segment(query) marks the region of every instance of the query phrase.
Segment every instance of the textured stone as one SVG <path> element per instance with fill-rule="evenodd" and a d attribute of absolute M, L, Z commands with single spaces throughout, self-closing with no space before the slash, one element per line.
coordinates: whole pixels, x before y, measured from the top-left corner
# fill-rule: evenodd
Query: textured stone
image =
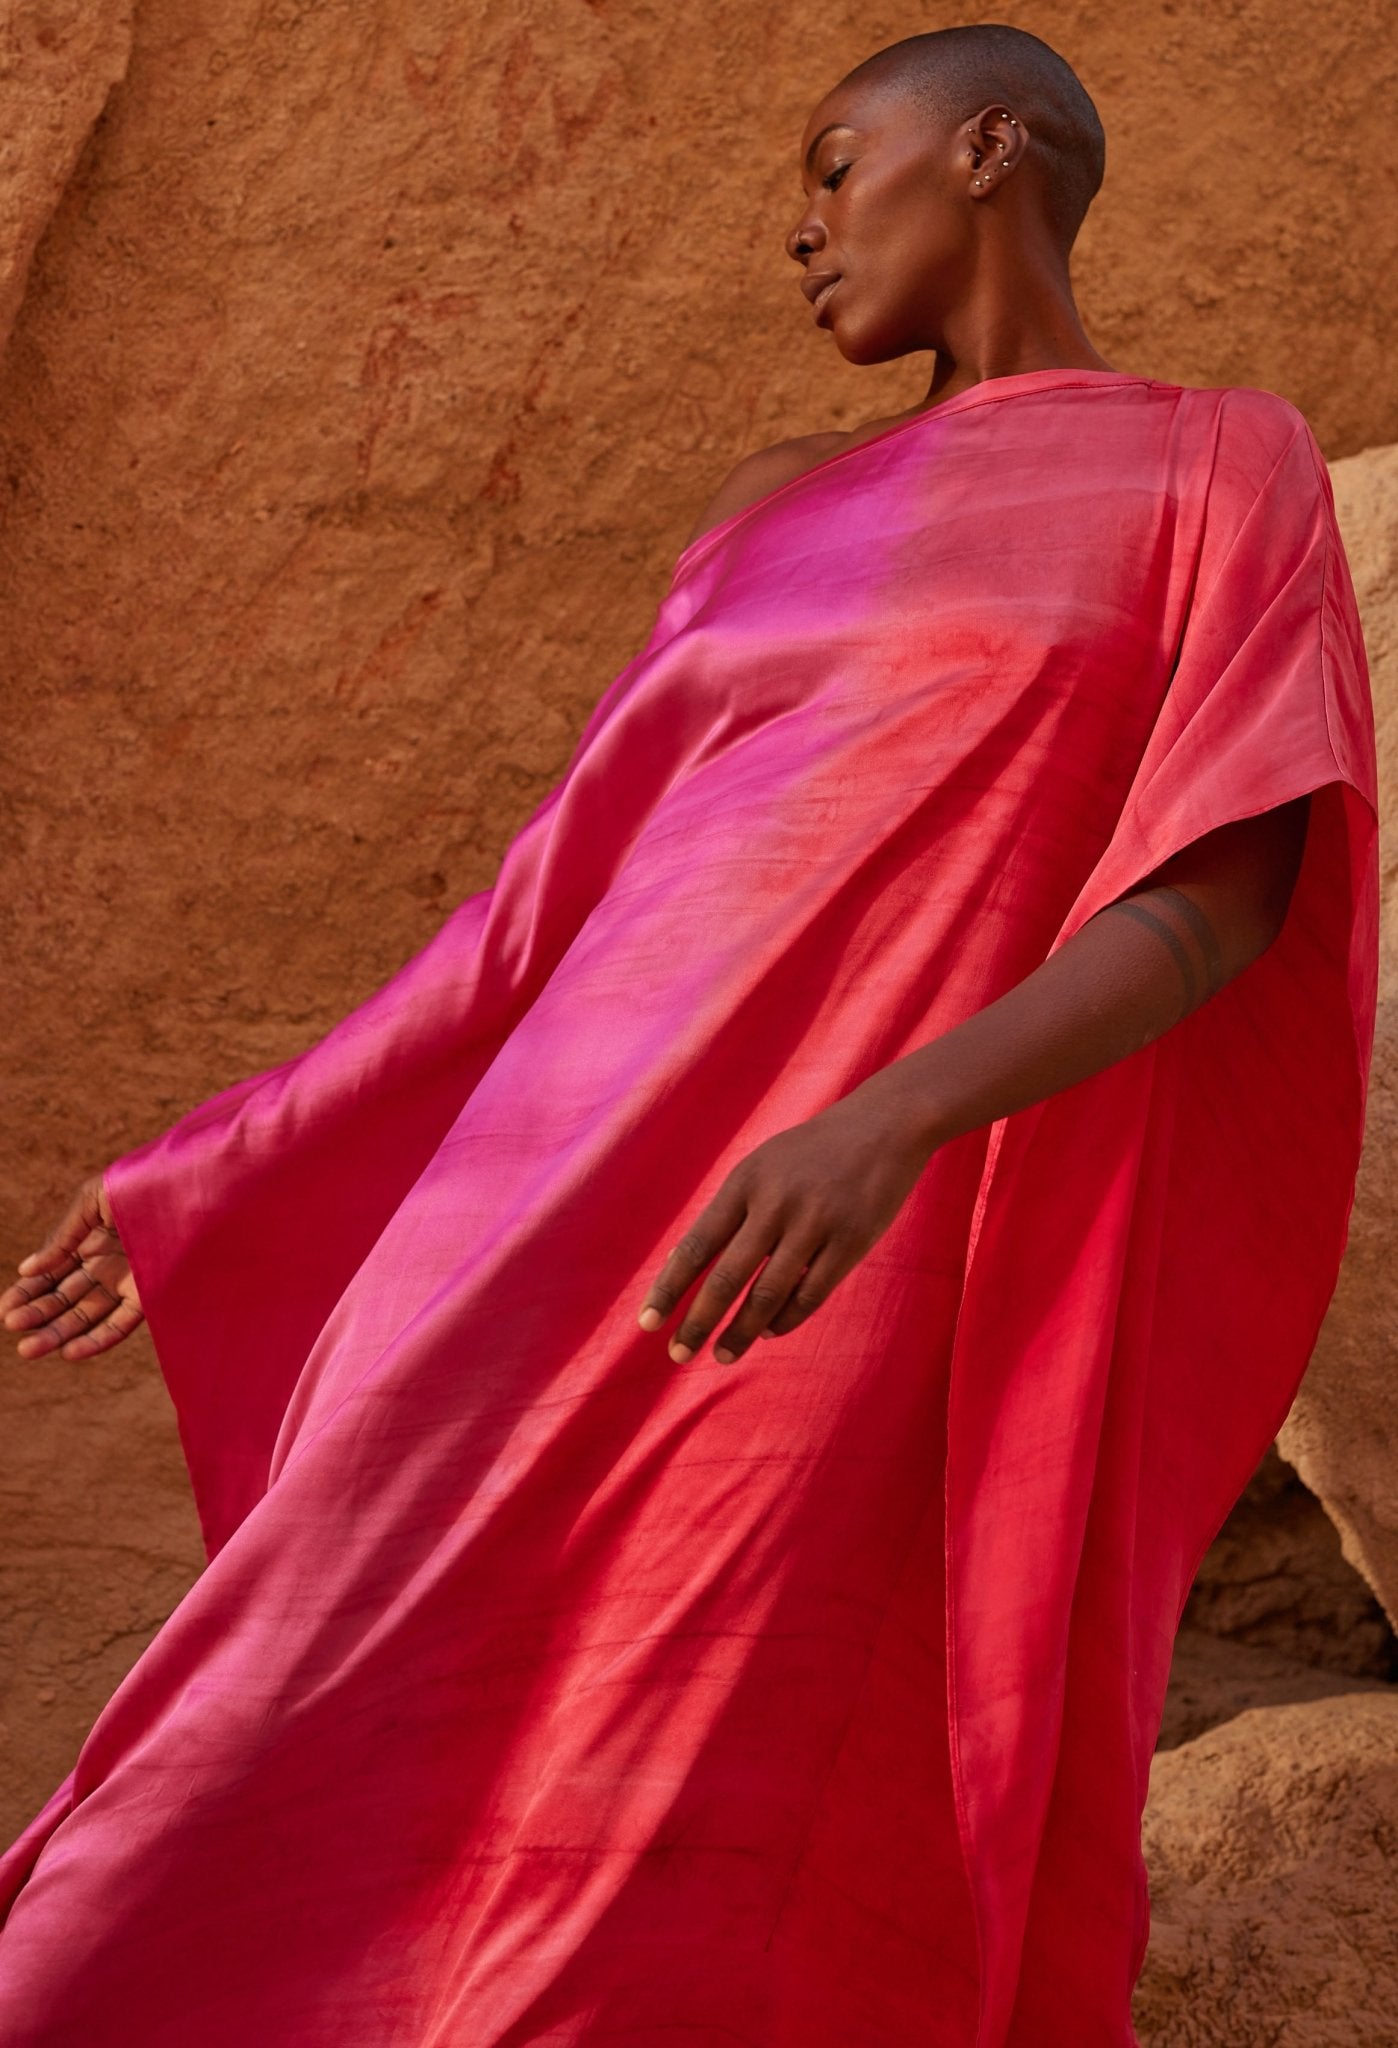
<path fill-rule="evenodd" d="M 0 14 L 0 351 L 23 297 L 34 253 L 112 89 L 124 74 L 131 44 L 131 0 L 8 0 Z"/>
<path fill-rule="evenodd" d="M 1337 1528 L 1294 1470 L 1271 1448 L 1200 1565 L 1174 1647 L 1159 1748 L 1173 1748 L 1255 1706 L 1314 1701 L 1360 1688 L 1391 1692 L 1398 1675 L 1398 1642 L 1366 1580 L 1343 1557 Z"/>
<path fill-rule="evenodd" d="M 67 111 L 41 175 L 0 152 L 0 208 L 23 227 L 0 252 L 13 295 L 64 175 L 15 321 L 0 392 L 0 594 L 8 747 L 0 781 L 7 1085 L 0 1110 L 0 1262 L 29 1250 L 79 1179 L 213 1091 L 307 1045 L 392 973 L 464 895 L 489 883 L 504 845 L 561 772 L 588 710 L 644 637 L 674 554 L 733 459 L 779 436 L 873 416 L 918 394 L 923 364 L 853 371 L 812 326 L 780 244 L 799 197 L 793 150 L 809 105 L 853 62 L 895 36 L 965 17 L 907 6 L 617 5 L 600 0 L 138 0 L 130 65 L 85 149 L 81 141 L 121 66 L 124 11 L 101 0 L 35 0 L 4 15 L 8 135 Z M 1261 383 L 1301 404 L 1331 457 L 1398 438 L 1389 346 L 1398 299 L 1387 188 L 1372 167 L 1372 118 L 1395 69 L 1382 0 L 1320 11 L 1293 0 L 1144 0 L 1127 11 L 1041 0 L 1030 23 L 1080 69 L 1109 129 L 1109 174 L 1074 258 L 1085 322 L 1112 363 L 1189 383 Z M 6 1551 L 18 1624 L 0 1647 L 11 1748 L 0 1760 L 0 1809 L 14 1825 L 47 1795 L 117 1675 L 198 1565 L 173 1430 L 144 1338 L 104 1364 L 5 1366 Z"/>
<path fill-rule="evenodd" d="M 1398 1189 L 1398 859 L 1393 838 L 1398 821 L 1390 812 L 1381 819 L 1383 899 L 1380 1002 L 1363 1157 L 1341 1278 L 1305 1380 L 1279 1440 L 1283 1452 L 1322 1501 L 1341 1532 L 1346 1557 L 1361 1570 L 1398 1623 L 1398 1261 L 1394 1255 Z M 1363 614 L 1375 700 L 1381 792 L 1398 792 L 1398 445 L 1337 461 L 1332 470 L 1336 501 Z"/>
<path fill-rule="evenodd" d="M 1392 1681 L 1339 1674 L 1269 1647 L 1258 1647 L 1185 1624 L 1176 1636 L 1164 1714 L 1157 1747 L 1171 1750 L 1254 1707 L 1319 1701 L 1343 1693 L 1371 1691 L 1398 1699 Z"/>
<path fill-rule="evenodd" d="M 1393 2048 L 1398 2000 L 1398 1926 L 1392 1908 L 1392 1875 L 1398 1850 L 1398 1694 L 1366 1691 L 1313 1703 L 1258 1708 L 1154 1759 L 1143 1839 L 1152 1892 L 1152 1937 L 1135 2002 L 1142 2048 Z"/>
<path fill-rule="evenodd" d="M 1362 1576 L 1346 1561 L 1335 1525 L 1289 1464 L 1271 1449 L 1203 1561 L 1183 1616 L 1184 1626 L 1336 1674 L 1398 1680 L 1398 1645 L 1383 1609 Z M 1345 1690 L 1343 1683 L 1331 1683 L 1331 1691 Z"/>

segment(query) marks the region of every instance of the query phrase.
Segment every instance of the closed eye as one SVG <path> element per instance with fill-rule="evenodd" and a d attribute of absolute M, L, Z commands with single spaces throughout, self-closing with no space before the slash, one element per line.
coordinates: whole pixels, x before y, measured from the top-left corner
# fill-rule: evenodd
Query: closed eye
<path fill-rule="evenodd" d="M 821 181 L 824 188 L 832 191 L 836 190 L 851 166 L 849 162 L 835 165 L 828 175 Z"/>

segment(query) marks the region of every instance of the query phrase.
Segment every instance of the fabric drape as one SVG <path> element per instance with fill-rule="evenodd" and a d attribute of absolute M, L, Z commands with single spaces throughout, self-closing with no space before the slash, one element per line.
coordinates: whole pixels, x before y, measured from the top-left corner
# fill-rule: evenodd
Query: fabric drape
<path fill-rule="evenodd" d="M 507 2048 L 592 2041 L 798 2048 L 1130 2048 L 1129 2000 L 1149 1929 L 1139 1827 L 1176 1626 L 1196 1565 L 1292 1402 L 1335 1282 L 1354 1194 L 1378 980 L 1375 755 L 1363 642 L 1325 467 L 1303 416 L 1275 394 L 1065 368 L 989 380 L 826 460 L 715 527 L 681 553 L 647 644 L 600 698 L 563 775 L 507 849 L 499 871 L 389 983 L 309 1050 L 220 1094 L 111 1166 L 106 1180 L 177 1414 L 211 1562 L 101 1713 L 72 1774 L 0 1866 L 0 2037 L 15 2047 Z M 941 1149 L 880 1241 L 807 1324 L 722 1369 L 707 1351 L 681 1369 L 635 1315 L 666 1251 L 743 1155 L 1011 988 L 1101 909 L 1202 833 L 1311 791 L 1310 833 L 1282 934 L 1242 976 L 1165 1036 L 1096 1077 Z"/>

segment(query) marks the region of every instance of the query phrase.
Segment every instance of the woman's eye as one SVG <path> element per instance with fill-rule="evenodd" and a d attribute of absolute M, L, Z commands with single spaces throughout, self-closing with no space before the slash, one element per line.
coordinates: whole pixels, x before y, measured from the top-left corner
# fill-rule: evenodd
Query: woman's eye
<path fill-rule="evenodd" d="M 823 186 L 831 191 L 836 190 L 850 167 L 850 163 L 843 163 L 835 166 L 822 182 Z"/>

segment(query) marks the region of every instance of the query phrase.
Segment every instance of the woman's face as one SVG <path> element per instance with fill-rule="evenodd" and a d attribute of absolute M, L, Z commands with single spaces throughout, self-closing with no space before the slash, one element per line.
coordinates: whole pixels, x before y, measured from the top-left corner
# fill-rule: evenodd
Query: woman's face
<path fill-rule="evenodd" d="M 938 131 L 917 103 L 896 91 L 845 82 L 813 111 L 799 145 L 806 203 L 785 247 L 806 269 L 801 289 L 815 302 L 815 324 L 831 329 L 843 357 L 858 364 L 887 361 L 913 351 L 943 348 L 945 316 L 962 300 L 973 278 L 978 241 L 974 177 L 990 172 L 1000 134 L 1014 138 L 1014 127 L 963 122 L 956 130 Z"/>

